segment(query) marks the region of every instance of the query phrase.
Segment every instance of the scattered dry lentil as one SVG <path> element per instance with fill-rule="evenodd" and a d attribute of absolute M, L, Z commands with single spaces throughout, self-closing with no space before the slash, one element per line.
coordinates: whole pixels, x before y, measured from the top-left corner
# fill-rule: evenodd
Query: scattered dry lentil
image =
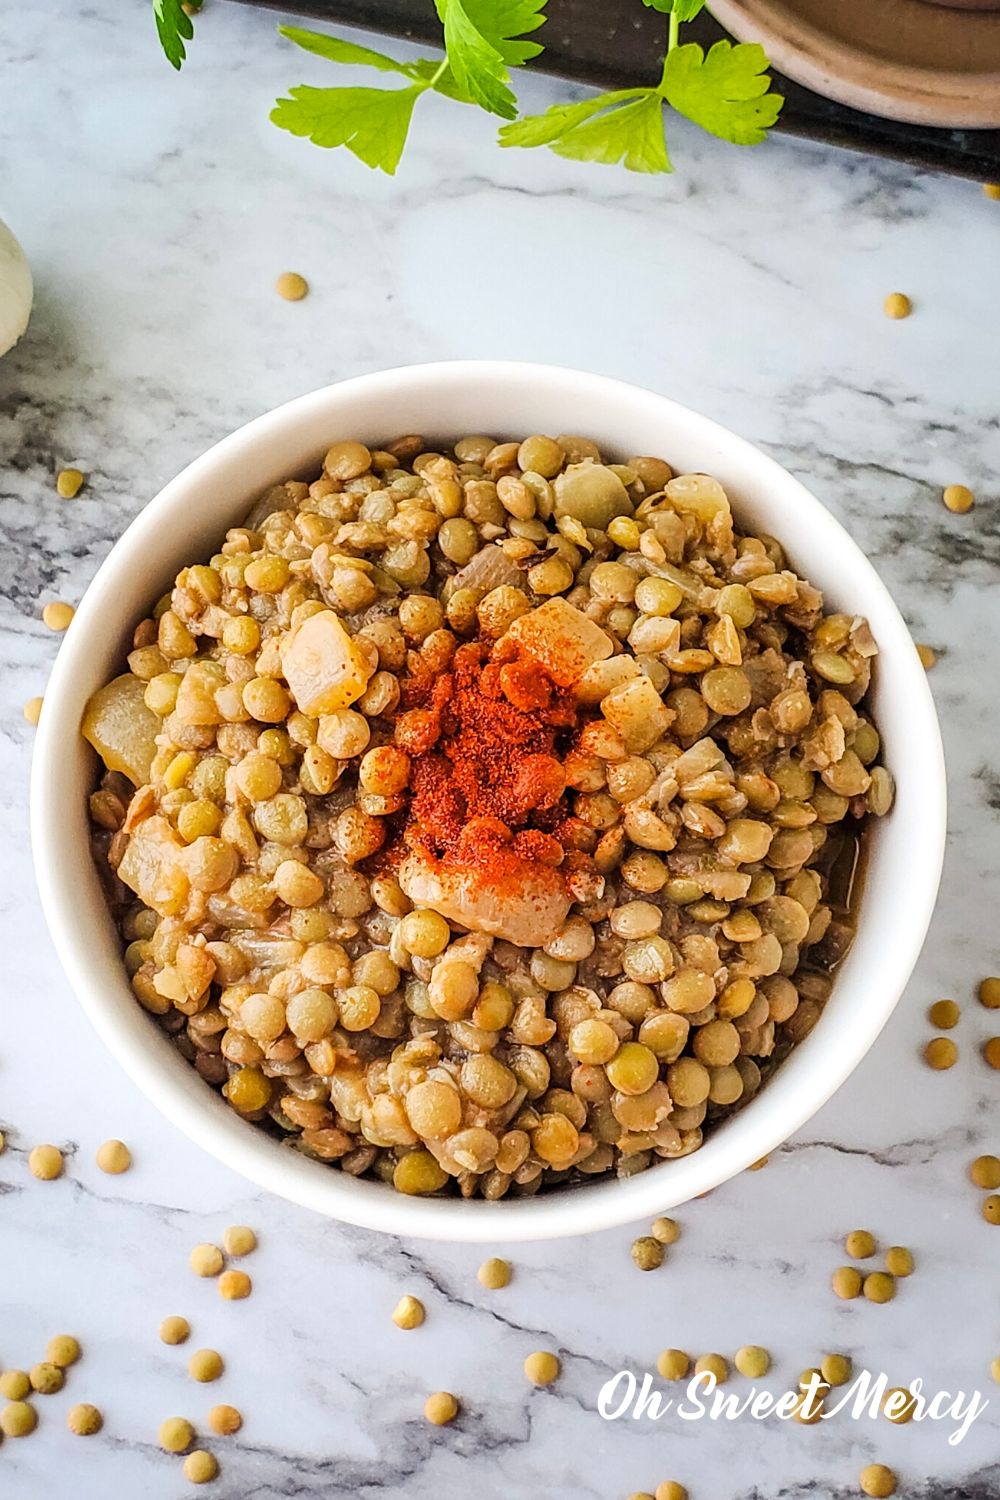
<path fill-rule="evenodd" d="M 537 1386 L 544 1386 L 553 1383 L 559 1375 L 561 1370 L 561 1363 L 556 1355 L 548 1351 L 535 1351 L 525 1359 L 523 1367 L 525 1375 L 531 1383 Z"/>
<path fill-rule="evenodd" d="M 207 1420 L 209 1426 L 213 1432 L 219 1435 L 231 1435 L 239 1431 L 242 1426 L 243 1421 L 241 1413 L 235 1407 L 225 1404 L 213 1406 L 208 1413 Z"/>
<path fill-rule="evenodd" d="M 844 1266 L 837 1269 L 832 1275 L 832 1286 L 836 1295 L 843 1300 L 852 1300 L 861 1294 L 863 1278 L 857 1268 L 850 1266 Z"/>
<path fill-rule="evenodd" d="M 982 185 L 983 192 L 986 197 L 995 201 L 1000 199 L 1000 183 L 987 182 Z"/>
<path fill-rule="evenodd" d="M 67 1415 L 67 1426 L 72 1433 L 83 1436 L 93 1435 L 99 1432 L 103 1425 L 103 1417 L 101 1411 L 94 1405 L 87 1403 L 78 1403 L 71 1407 Z"/>
<path fill-rule="evenodd" d="M 213 1381 L 223 1373 L 224 1361 L 217 1351 L 209 1349 L 201 1349 L 194 1352 L 190 1358 L 188 1365 L 188 1370 L 191 1377 L 198 1382 L 205 1383 Z"/>
<path fill-rule="evenodd" d="M 851 1358 L 842 1354 L 833 1353 L 823 1357 L 820 1364 L 820 1372 L 824 1381 L 831 1387 L 841 1386 L 848 1383 L 853 1373 L 853 1366 Z"/>
<path fill-rule="evenodd" d="M 914 1258 L 911 1251 L 907 1248 L 902 1246 L 892 1246 L 886 1251 L 885 1258 L 886 1271 L 896 1278 L 907 1277 L 912 1274 L 914 1267 Z"/>
<path fill-rule="evenodd" d="M 960 1006 L 952 999 L 942 999 L 931 1005 L 928 1011 L 928 1018 L 934 1027 L 941 1030 L 950 1030 L 955 1026 L 960 1018 Z"/>
<path fill-rule="evenodd" d="M 37 1179 L 45 1181 L 54 1180 L 62 1175 L 64 1164 L 63 1154 L 56 1146 L 44 1144 L 35 1147 L 30 1151 L 28 1159 L 29 1169 Z"/>
<path fill-rule="evenodd" d="M 865 1297 L 875 1303 L 885 1303 L 892 1300 L 896 1294 L 896 1286 L 895 1277 L 887 1272 L 872 1272 L 865 1277 L 862 1290 Z"/>
<path fill-rule="evenodd" d="M 78 468 L 66 468 L 59 471 L 56 478 L 56 489 L 60 497 L 66 499 L 75 498 L 85 483 L 85 475 Z"/>
<path fill-rule="evenodd" d="M 916 647 L 917 653 L 922 665 L 926 671 L 930 670 L 936 665 L 937 657 L 935 650 L 930 646 L 919 642 Z"/>
<path fill-rule="evenodd" d="M 193 1426 L 187 1419 L 179 1417 L 166 1418 L 161 1424 L 158 1433 L 158 1440 L 161 1448 L 165 1451 L 177 1454 L 185 1452 L 194 1440 L 195 1434 Z"/>
<path fill-rule="evenodd" d="M 1000 977 L 991 976 L 983 979 L 979 984 L 977 994 L 981 1004 L 990 1009 L 1000 1008 Z"/>
<path fill-rule="evenodd" d="M 654 1220 L 651 1226 L 651 1235 L 664 1245 L 672 1245 L 679 1239 L 681 1232 L 681 1226 L 672 1218 L 661 1216 Z"/>
<path fill-rule="evenodd" d="M 502 1289 L 510 1283 L 512 1272 L 511 1264 L 502 1258 L 492 1257 L 485 1261 L 478 1269 L 477 1278 L 482 1285 L 489 1289 Z"/>
<path fill-rule="evenodd" d="M 216 1457 L 206 1450 L 196 1449 L 186 1457 L 182 1466 L 185 1477 L 192 1483 L 199 1484 L 211 1482 L 218 1476 L 219 1466 Z"/>
<path fill-rule="evenodd" d="M 916 1398 L 908 1388 L 891 1388 L 886 1391 L 881 1404 L 882 1414 L 890 1421 L 898 1425 L 903 1425 L 912 1420 L 916 1407 Z"/>
<path fill-rule="evenodd" d="M 1000 1357 L 995 1357 L 991 1362 L 991 1377 L 996 1383 L 1000 1383 Z"/>
<path fill-rule="evenodd" d="M 896 1492 L 896 1476 L 893 1470 L 882 1464 L 872 1464 L 863 1469 L 859 1477 L 859 1481 L 862 1492 L 875 1500 L 885 1500 Z"/>
<path fill-rule="evenodd" d="M 432 1394 L 426 1399 L 424 1406 L 424 1414 L 426 1419 L 434 1425 L 446 1425 L 451 1423 L 457 1415 L 459 1410 L 459 1403 L 456 1397 L 450 1392 L 440 1391 Z"/>
<path fill-rule="evenodd" d="M 0 1130 L 0 1155 L 4 1151 L 6 1143 L 4 1133 Z"/>
<path fill-rule="evenodd" d="M 275 289 L 280 297 L 285 300 L 294 301 L 302 300 L 308 293 L 309 285 L 305 278 L 295 272 L 285 272 L 280 275 L 275 284 Z"/>
<path fill-rule="evenodd" d="M 761 1170 L 769 1163 L 769 1156 L 765 1156 L 750 1164 L 750 1166 L 745 1170 L 755 1172 Z"/>
<path fill-rule="evenodd" d="M 405 1295 L 399 1300 L 392 1314 L 392 1319 L 396 1326 L 404 1330 L 412 1330 L 422 1325 L 426 1315 L 423 1303 L 415 1297 L 410 1295 Z"/>
<path fill-rule="evenodd" d="M 852 1259 L 867 1259 L 876 1253 L 877 1245 L 874 1237 L 868 1230 L 855 1230 L 847 1235 L 845 1241 L 845 1250 Z"/>
<path fill-rule="evenodd" d="M 642 1271 L 648 1271 L 659 1268 L 663 1264 L 664 1256 L 664 1249 L 662 1244 L 654 1235 L 640 1237 L 634 1240 L 631 1246 L 631 1256 L 635 1265 Z"/>
<path fill-rule="evenodd" d="M 904 319 L 912 313 L 912 301 L 906 294 L 896 291 L 886 296 L 883 305 L 886 316 L 893 320 Z"/>
<path fill-rule="evenodd" d="M 252 1289 L 252 1281 L 249 1275 L 241 1270 L 231 1269 L 224 1272 L 219 1276 L 217 1284 L 220 1295 L 226 1300 L 242 1300 L 250 1296 Z"/>
<path fill-rule="evenodd" d="M 11 1401 L 21 1401 L 28 1395 L 31 1389 L 31 1382 L 27 1371 L 12 1369 L 0 1373 L 0 1396 Z"/>
<path fill-rule="evenodd" d="M 943 503 L 948 510 L 957 514 L 965 514 L 970 511 L 974 504 L 975 498 L 973 493 L 967 486 L 960 484 L 952 484 L 945 487 L 942 495 Z"/>
<path fill-rule="evenodd" d="M 238 1258 L 248 1255 L 256 1249 L 258 1243 L 255 1231 L 247 1226 L 231 1226 L 225 1230 L 223 1238 L 223 1246 L 226 1253 L 230 1256 Z"/>
<path fill-rule="evenodd" d="M 1000 1224 L 1000 1195 L 991 1194 L 982 1201 L 981 1210 L 983 1218 L 992 1225 Z"/>
<path fill-rule="evenodd" d="M 1000 1069 L 1000 1035 L 987 1039 L 982 1048 L 982 1052 L 984 1059 L 991 1068 Z"/>
<path fill-rule="evenodd" d="M 688 1490 L 677 1481 L 669 1480 L 660 1483 L 655 1492 L 654 1500 L 688 1500 Z"/>
<path fill-rule="evenodd" d="M 977 1187 L 987 1190 L 993 1190 L 1000 1187 L 1000 1158 L 988 1154 L 977 1157 L 971 1164 L 969 1171 L 970 1178 Z"/>
<path fill-rule="evenodd" d="M 33 1366 L 29 1372 L 29 1377 L 33 1390 L 37 1393 L 43 1395 L 54 1394 L 63 1388 L 65 1377 L 63 1369 L 59 1366 L 49 1361 L 43 1361 Z"/>
<path fill-rule="evenodd" d="M 171 1315 L 162 1320 L 158 1330 L 161 1341 L 169 1345 L 177 1345 L 185 1342 L 190 1335 L 191 1329 L 188 1320 L 178 1315 Z"/>
<path fill-rule="evenodd" d="M 37 1426 L 37 1415 L 33 1407 L 25 1401 L 13 1400 L 0 1410 L 0 1431 L 7 1437 L 14 1438 L 29 1435 Z"/>
<path fill-rule="evenodd" d="M 771 1360 L 768 1351 L 760 1346 L 743 1346 L 735 1352 L 734 1363 L 739 1373 L 744 1376 L 751 1379 L 759 1379 L 766 1375 L 770 1367 Z"/>
<path fill-rule="evenodd" d="M 62 632 L 66 630 L 71 622 L 75 613 L 74 607 L 65 601 L 53 601 L 46 604 L 42 610 L 42 619 L 47 628 L 55 632 Z"/>
<path fill-rule="evenodd" d="M 686 1377 L 690 1368 L 690 1359 L 686 1352 L 675 1348 L 670 1348 L 661 1352 L 657 1358 L 657 1369 L 661 1377 L 666 1380 L 680 1380 Z"/>
<path fill-rule="evenodd" d="M 189 1257 L 189 1265 L 196 1275 L 205 1278 L 217 1276 L 223 1270 L 224 1260 L 222 1252 L 217 1245 L 206 1243 L 200 1243 L 193 1248 Z"/>
<path fill-rule="evenodd" d="M 925 1060 L 930 1067 L 936 1070 L 943 1070 L 950 1069 L 958 1059 L 958 1049 L 954 1041 L 946 1037 L 935 1037 L 926 1044 L 923 1054 Z"/>
<path fill-rule="evenodd" d="M 709 1373 L 713 1375 L 718 1385 L 724 1383 L 728 1380 L 730 1372 L 727 1360 L 718 1353 L 707 1353 L 698 1357 L 694 1365 L 695 1374 Z"/>
<path fill-rule="evenodd" d="M 36 727 L 39 722 L 43 704 L 43 700 L 41 696 L 36 696 L 26 701 L 23 707 L 23 718 L 31 725 Z"/>
<path fill-rule="evenodd" d="M 117 1139 L 109 1139 L 100 1146 L 96 1154 L 96 1162 L 100 1170 L 111 1175 L 118 1175 L 128 1170 L 132 1163 L 131 1152 L 125 1143 Z"/>

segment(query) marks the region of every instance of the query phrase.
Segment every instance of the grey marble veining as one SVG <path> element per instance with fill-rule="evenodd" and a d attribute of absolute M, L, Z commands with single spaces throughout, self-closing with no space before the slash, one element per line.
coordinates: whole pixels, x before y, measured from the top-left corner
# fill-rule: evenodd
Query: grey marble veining
<path fill-rule="evenodd" d="M 908 1500 L 991 1500 L 1000 1493 L 1000 1394 L 960 1446 L 948 1446 L 945 1424 L 601 1421 L 598 1387 L 623 1366 L 642 1374 L 668 1344 L 701 1351 L 760 1341 L 774 1352 L 776 1390 L 833 1347 L 900 1382 L 990 1394 L 989 1361 L 1000 1349 L 994 1293 L 997 1243 L 964 1173 L 973 1154 L 1000 1147 L 999 1080 L 975 1055 L 995 1026 L 971 996 L 980 975 L 1000 969 L 997 929 L 1000 786 L 994 687 L 1000 668 L 1000 308 L 994 294 L 1000 211 L 971 185 L 785 140 L 745 153 L 671 122 L 676 177 L 662 181 L 495 148 L 491 123 L 434 98 L 421 102 L 403 169 L 393 182 L 278 133 L 265 121 L 269 103 L 288 83 L 324 80 L 328 69 L 277 40 L 271 15 L 209 0 L 184 74 L 175 78 L 158 55 L 145 3 L 98 7 L 56 0 L 0 14 L 0 211 L 22 239 L 36 272 L 37 304 L 28 337 L 0 366 L 0 821 L 0 942 L 5 961 L 0 1044 L 0 1365 L 29 1365 L 54 1331 L 76 1331 L 87 1351 L 62 1394 L 41 1400 L 38 1433 L 0 1447 L 3 1500 L 173 1500 L 191 1490 L 155 1438 L 159 1420 L 230 1400 L 247 1416 L 239 1437 L 210 1442 L 223 1464 L 219 1500 L 363 1497 L 616 1500 L 675 1476 L 696 1500 L 847 1500 L 866 1461 L 892 1463 Z M 942 897 L 920 968 L 888 1028 L 850 1082 L 768 1166 L 677 1212 L 685 1232 L 661 1272 L 643 1277 L 628 1261 L 629 1230 L 514 1250 L 515 1281 L 501 1293 L 477 1285 L 477 1249 L 405 1243 L 324 1222 L 253 1191 L 170 1128 L 117 1069 L 78 1010 L 52 954 L 30 880 L 25 808 L 31 737 L 20 704 L 42 689 L 58 643 L 38 618 L 46 599 L 77 598 L 126 521 L 182 464 L 251 415 L 334 378 L 397 363 L 469 355 L 534 357 L 603 371 L 658 388 L 757 440 L 814 487 L 874 558 L 918 636 L 940 652 L 933 678 L 951 769 L 951 831 Z M 828 1288 L 844 1232 L 860 1223 L 916 1252 L 918 1269 L 890 1306 L 837 1303 Z M 259 1228 L 252 1300 L 228 1305 L 186 1269 L 189 1247 L 235 1221 Z M 934 1075 L 919 1062 L 928 1002 L 948 993 L 963 1002 L 958 1068 Z M 194 1346 L 219 1347 L 227 1369 L 218 1386 L 196 1387 L 154 1330 L 170 1311 L 190 1317 Z M 441 1387 L 461 1395 L 464 1415 L 452 1429 L 429 1430 L 420 1414 L 424 1393 Z M 26 1151 L 43 1139 L 68 1148 L 66 1177 L 40 1185 L 27 1172 Z M 551 1391 L 529 1389 L 519 1366 L 539 1346 L 559 1351 L 565 1374 Z M 136 1166 L 120 1179 L 98 1173 L 93 1150 L 111 1134 L 130 1141 Z M 104 1434 L 83 1442 L 64 1429 L 68 1404 L 89 1398 L 105 1410 Z M 426 1326 L 401 1334 L 388 1316 L 403 1291 L 426 1300 Z M 952 479 L 970 483 L 980 500 L 966 518 L 944 512 L 938 490 Z M 310 278 L 311 297 L 294 307 L 273 296 L 274 276 L 292 267 Z M 73 461 L 90 475 L 76 502 L 55 497 L 53 472 Z M 890 324 L 879 306 L 895 287 L 915 298 L 914 318 Z M 533 79 L 526 102 L 541 109 L 565 86 Z"/>

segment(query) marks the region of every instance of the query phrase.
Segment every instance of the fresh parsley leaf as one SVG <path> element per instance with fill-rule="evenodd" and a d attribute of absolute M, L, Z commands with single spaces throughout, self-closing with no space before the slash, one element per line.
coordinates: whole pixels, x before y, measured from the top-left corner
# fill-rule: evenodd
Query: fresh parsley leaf
<path fill-rule="evenodd" d="M 309 138 L 314 144 L 328 148 L 344 146 L 370 167 L 394 174 L 403 150 L 416 100 L 425 91 L 426 85 L 419 83 L 405 89 L 383 89 L 363 87 L 321 88 L 303 85 L 290 88 L 289 97 L 278 99 L 270 117 L 273 123 L 297 136 Z"/>
<path fill-rule="evenodd" d="M 692 43 L 677 47 L 667 56 L 661 87 L 663 95 L 673 108 L 709 132 L 733 143 L 744 145 L 757 144 L 765 139 L 767 129 L 776 122 L 784 101 L 781 95 L 769 91 L 771 80 L 766 71 L 769 62 L 760 44 L 748 43 L 735 45 L 721 40 L 706 55 L 700 46 Z"/>
<path fill-rule="evenodd" d="M 306 51 L 337 63 L 369 66 L 383 72 L 394 72 L 406 75 L 409 71 L 406 66 L 387 56 L 368 48 L 337 37 L 292 26 L 282 25 L 278 27 L 279 33 Z"/>
<path fill-rule="evenodd" d="M 182 8 L 181 0 L 152 0 L 152 4 L 157 31 L 162 48 L 168 60 L 174 68 L 179 70 L 186 56 L 185 41 L 193 38 L 194 30 L 191 19 Z"/>
<path fill-rule="evenodd" d="M 646 6 L 664 14 L 675 14 L 679 22 L 683 23 L 694 19 L 705 6 L 706 0 L 642 0 Z"/>
<path fill-rule="evenodd" d="M 545 19 L 540 13 L 546 0 L 434 0 L 444 31 L 444 37 L 450 70 L 460 97 L 508 120 L 514 120 L 517 112 L 516 99 L 510 88 L 508 67 L 517 65 L 543 50 L 539 44 L 517 39 L 525 32 L 535 30 Z"/>
<path fill-rule="evenodd" d="M 528 117 L 502 128 L 499 134 L 501 146 L 527 146 L 547 145 L 558 155 L 572 159 L 611 164 L 621 161 L 628 170 L 651 173 L 672 171 L 665 139 L 661 96 L 655 89 L 615 91 L 572 105 L 555 105 L 542 116 Z"/>

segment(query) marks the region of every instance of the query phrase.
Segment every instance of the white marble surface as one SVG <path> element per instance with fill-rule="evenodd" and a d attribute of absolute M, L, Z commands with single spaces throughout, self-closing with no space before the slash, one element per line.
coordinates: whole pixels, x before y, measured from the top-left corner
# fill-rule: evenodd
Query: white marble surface
<path fill-rule="evenodd" d="M 0 1447 L 0 1494 L 13 1500 L 172 1500 L 191 1488 L 154 1440 L 159 1420 L 231 1400 L 247 1415 L 239 1438 L 217 1441 L 220 1500 L 369 1496 L 616 1499 L 676 1476 L 697 1500 L 831 1500 L 856 1494 L 859 1468 L 876 1457 L 896 1466 L 910 1500 L 985 1500 L 1000 1493 L 1000 1393 L 961 1446 L 949 1447 L 942 1425 L 603 1422 L 594 1411 L 599 1384 L 622 1365 L 642 1372 L 665 1345 L 729 1352 L 746 1341 L 772 1348 L 777 1389 L 828 1347 L 931 1388 L 990 1390 L 989 1360 L 1000 1351 L 995 1271 L 1000 1232 L 982 1222 L 965 1167 L 976 1151 L 1000 1148 L 999 1080 L 976 1055 L 996 1024 L 971 998 L 976 979 L 997 969 L 999 774 L 995 704 L 1000 632 L 1000 306 L 995 295 L 1000 209 L 971 185 L 785 140 L 745 153 L 672 124 L 676 178 L 657 181 L 494 147 L 490 122 L 427 99 L 396 182 L 275 132 L 265 114 L 282 86 L 327 75 L 274 37 L 273 16 L 210 0 L 182 77 L 161 62 L 145 4 L 86 6 L 51 0 L 0 14 L 0 206 L 34 262 L 38 306 L 25 343 L 0 365 L 2 951 L 5 957 L 0 1052 L 0 1364 L 28 1366 L 56 1330 L 74 1330 L 87 1348 L 63 1395 L 42 1399 L 38 1433 Z M 77 598 L 126 520 L 189 458 L 255 412 L 342 375 L 402 362 L 479 354 L 551 359 L 624 376 L 667 392 L 759 441 L 812 484 L 874 557 L 918 635 L 941 653 L 932 677 L 947 740 L 952 798 L 948 863 L 940 907 L 920 968 L 892 1022 L 851 1082 L 769 1166 L 678 1212 L 685 1234 L 657 1275 L 630 1266 L 630 1231 L 516 1250 L 511 1288 L 487 1294 L 476 1283 L 477 1250 L 401 1243 L 326 1223 L 249 1189 L 162 1122 L 104 1052 L 60 976 L 31 886 L 25 809 L 31 738 L 20 704 L 41 690 L 58 644 L 38 619 L 46 599 Z M 859 1224 L 914 1248 L 919 1269 L 890 1306 L 836 1303 L 828 1287 L 843 1232 Z M 230 1306 L 186 1269 L 187 1250 L 234 1221 L 259 1227 L 253 1299 Z M 183 1312 L 228 1362 L 217 1387 L 195 1387 L 154 1330 L 167 1312 Z M 927 1003 L 946 993 L 963 1001 L 958 1068 L 934 1075 L 919 1060 Z M 565 1374 L 550 1392 L 529 1390 L 519 1364 L 537 1346 L 560 1350 Z M 462 1395 L 464 1413 L 453 1429 L 429 1429 L 419 1415 L 425 1391 L 444 1386 Z M 68 1147 L 66 1177 L 40 1185 L 27 1173 L 26 1150 L 42 1139 Z M 132 1143 L 135 1170 L 116 1180 L 97 1172 L 93 1150 L 110 1134 Z M 64 1429 L 66 1406 L 82 1398 L 103 1406 L 104 1434 L 82 1443 Z M 422 1295 L 430 1313 L 420 1332 L 398 1333 L 388 1316 L 400 1292 Z M 937 495 L 949 480 L 967 481 L 981 497 L 971 516 L 950 517 Z M 273 296 L 274 275 L 292 266 L 310 278 L 312 296 L 294 307 Z M 52 474 L 71 461 L 91 475 L 78 501 L 56 499 Z M 881 317 L 881 297 L 896 286 L 913 295 L 917 315 L 898 325 Z M 526 94 L 540 108 L 562 87 L 538 79 Z"/>

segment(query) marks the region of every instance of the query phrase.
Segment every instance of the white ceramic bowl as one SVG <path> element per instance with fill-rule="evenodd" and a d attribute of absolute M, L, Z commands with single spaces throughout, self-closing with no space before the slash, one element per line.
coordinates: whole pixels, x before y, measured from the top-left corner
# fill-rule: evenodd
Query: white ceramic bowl
<path fill-rule="evenodd" d="M 352 379 L 299 398 L 249 423 L 198 458 L 145 507 L 103 564 L 83 599 L 52 672 L 35 747 L 31 793 L 32 837 L 38 883 L 51 934 L 71 984 L 98 1031 L 132 1079 L 169 1119 L 204 1148 L 255 1183 L 324 1214 L 378 1230 L 442 1239 L 495 1242 L 576 1234 L 649 1217 L 713 1188 L 778 1146 L 820 1107 L 858 1064 L 890 1016 L 917 958 L 933 908 L 941 868 L 945 827 L 945 777 L 939 731 L 925 675 L 902 617 L 875 571 L 851 538 L 802 484 L 752 445 L 661 396 L 598 376 L 524 363 L 464 362 L 411 367 Z M 481 430 L 502 437 L 537 431 L 586 433 L 610 456 L 656 453 L 681 470 L 707 471 L 724 483 L 742 524 L 778 536 L 798 571 L 823 589 L 831 604 L 867 616 L 880 646 L 874 708 L 897 789 L 895 809 L 873 834 L 857 935 L 820 1022 L 749 1105 L 685 1159 L 662 1163 L 627 1181 L 597 1179 L 572 1189 L 498 1203 L 408 1198 L 377 1182 L 357 1180 L 299 1155 L 236 1116 L 182 1058 L 133 998 L 121 961 L 119 942 L 89 853 L 86 798 L 95 776 L 94 758 L 78 732 L 88 695 L 121 668 L 133 628 L 186 562 L 212 555 L 227 527 L 238 524 L 263 489 L 287 477 L 312 474 L 332 440 L 355 436 L 374 442 L 414 430 L 442 440 Z"/>

